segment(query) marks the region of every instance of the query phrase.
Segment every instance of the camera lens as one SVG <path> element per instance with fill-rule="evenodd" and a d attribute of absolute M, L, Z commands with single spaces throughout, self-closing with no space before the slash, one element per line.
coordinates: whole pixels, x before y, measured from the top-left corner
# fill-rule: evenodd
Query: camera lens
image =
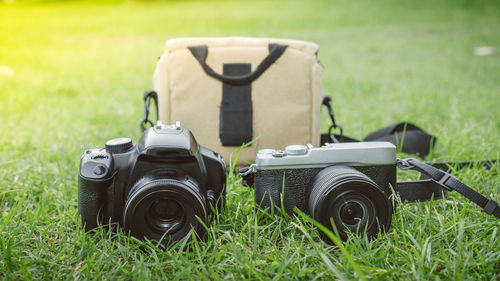
<path fill-rule="evenodd" d="M 189 235 L 190 231 L 194 230 L 197 235 L 201 236 L 204 232 L 204 228 L 199 219 L 206 223 L 208 214 L 205 201 L 196 182 L 192 179 L 187 178 L 179 179 L 156 179 L 144 178 L 132 187 L 126 200 L 123 217 L 124 228 L 129 231 L 132 236 L 140 239 L 147 238 L 151 240 L 162 241 L 163 244 L 167 245 L 173 242 L 180 240 Z"/>
<path fill-rule="evenodd" d="M 181 218 L 183 214 L 183 209 L 176 201 L 168 199 L 156 199 L 152 204 L 149 209 L 149 213 L 151 217 L 162 222 L 169 223 L 175 222 Z"/>
<path fill-rule="evenodd" d="M 312 217 L 333 231 L 332 220 L 342 240 L 347 239 L 347 233 L 352 232 L 360 234 L 366 233 L 370 237 L 376 235 L 379 231 L 388 229 L 390 225 L 392 214 L 392 206 L 384 192 L 369 177 L 353 168 L 344 166 L 332 166 L 326 168 L 319 172 L 313 180 L 309 197 L 309 209 Z M 332 243 L 322 232 L 321 237 L 327 242 Z"/>
<path fill-rule="evenodd" d="M 367 215 L 367 205 L 355 200 L 353 201 L 349 201 L 342 204 L 342 207 L 340 207 L 337 215 L 340 219 L 343 224 L 349 225 L 356 225 L 362 221 L 366 220 L 368 216 Z"/>
<path fill-rule="evenodd" d="M 376 214 L 376 210 L 373 202 L 367 197 L 360 193 L 350 193 L 343 196 L 342 200 L 337 200 L 332 208 L 333 212 L 329 214 L 334 218 L 334 221 L 338 221 L 345 227 L 351 231 L 356 233 L 358 225 L 360 226 L 371 225 Z"/>
<path fill-rule="evenodd" d="M 181 224 L 184 217 L 184 212 L 183 208 L 177 201 L 170 199 L 163 198 L 161 199 L 157 199 L 152 202 L 149 208 L 146 218 L 152 226 L 159 230 L 164 232 L 177 225 Z"/>

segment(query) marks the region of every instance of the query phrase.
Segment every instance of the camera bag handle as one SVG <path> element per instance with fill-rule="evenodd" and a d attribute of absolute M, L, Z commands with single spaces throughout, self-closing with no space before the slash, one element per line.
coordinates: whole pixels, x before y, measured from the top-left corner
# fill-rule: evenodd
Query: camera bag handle
<path fill-rule="evenodd" d="M 398 167 L 403 170 L 415 170 L 430 178 L 422 181 L 397 183 L 397 190 L 402 189 L 428 187 L 432 186 L 432 185 L 441 187 L 448 191 L 456 191 L 483 209 L 484 212 L 500 219 L 500 207 L 496 201 L 487 198 L 483 195 L 468 186 L 447 172 L 417 160 L 413 158 L 403 159 L 398 158 L 396 162 Z M 496 160 L 492 161 L 489 161 L 490 165 L 497 162 Z M 400 194 L 402 201 L 404 197 Z M 486 162 L 482 162 L 483 166 Z"/>
<path fill-rule="evenodd" d="M 208 45 L 189 46 L 188 49 L 200 64 L 206 74 L 216 79 L 228 84 L 237 85 L 243 85 L 251 83 L 267 70 L 284 52 L 288 46 L 279 44 L 268 44 L 269 53 L 256 68 L 253 72 L 251 72 L 241 75 L 226 75 L 215 72 L 206 62 L 208 54 Z"/>
<path fill-rule="evenodd" d="M 224 63 L 222 74 L 216 72 L 206 62 L 209 50 L 207 45 L 199 45 L 187 47 L 193 56 L 199 63 L 203 71 L 209 76 L 217 80 L 222 82 L 222 97 L 219 114 L 219 138 L 223 146 L 240 146 L 251 141 L 253 137 L 253 116 L 252 93 L 252 82 L 258 78 L 272 65 L 280 58 L 287 48 L 287 45 L 273 44 L 267 44 L 269 54 L 256 66 L 253 72 L 251 63 Z"/>

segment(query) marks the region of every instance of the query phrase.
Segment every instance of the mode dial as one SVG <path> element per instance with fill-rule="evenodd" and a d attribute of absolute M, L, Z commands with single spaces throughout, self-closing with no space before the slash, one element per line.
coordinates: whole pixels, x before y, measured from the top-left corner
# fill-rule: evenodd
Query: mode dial
<path fill-rule="evenodd" d="M 124 152 L 128 150 L 133 146 L 133 141 L 129 138 L 116 138 L 114 139 L 108 140 L 105 145 L 106 150 L 111 153 L 120 153 Z"/>

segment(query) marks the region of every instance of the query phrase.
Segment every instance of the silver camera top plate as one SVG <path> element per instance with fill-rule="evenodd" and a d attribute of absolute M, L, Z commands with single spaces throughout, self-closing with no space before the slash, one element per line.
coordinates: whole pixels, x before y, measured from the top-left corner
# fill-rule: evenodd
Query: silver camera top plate
<path fill-rule="evenodd" d="M 259 150 L 256 159 L 256 168 L 261 170 L 274 169 L 282 169 L 305 168 L 323 167 L 336 164 L 347 164 L 350 166 L 391 165 L 396 163 L 396 147 L 392 144 L 388 142 L 355 142 L 351 143 L 336 143 L 332 144 L 328 143 L 321 147 L 314 147 L 310 144 L 306 145 L 291 145 L 286 147 L 285 150 L 265 149 Z"/>

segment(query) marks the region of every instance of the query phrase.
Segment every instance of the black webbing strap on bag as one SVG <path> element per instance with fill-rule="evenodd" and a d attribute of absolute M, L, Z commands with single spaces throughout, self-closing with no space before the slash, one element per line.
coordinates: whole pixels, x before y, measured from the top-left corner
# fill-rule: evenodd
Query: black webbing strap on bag
<path fill-rule="evenodd" d="M 385 141 L 399 144 L 403 152 L 411 154 L 415 154 L 424 157 L 430 152 L 430 150 L 434 145 L 436 138 L 410 122 L 403 122 L 401 123 L 395 124 L 378 130 L 371 133 L 362 140 L 365 141 Z"/>
<path fill-rule="evenodd" d="M 435 186 L 434 187 L 438 186 L 448 191 L 456 191 L 483 209 L 484 212 L 488 214 L 493 215 L 498 218 L 500 218 L 500 208 L 497 202 L 484 196 L 471 188 L 450 174 L 437 168 L 412 158 L 407 159 L 397 159 L 397 164 L 400 169 L 407 170 L 416 170 L 430 178 L 425 181 Z M 399 188 L 408 189 L 413 188 L 422 190 L 420 183 L 417 182 L 415 186 L 411 186 L 412 181 L 406 186 L 404 185 L 408 183 L 398 183 L 397 193 Z M 400 194 L 402 201 L 404 201 L 402 195 Z M 408 197 L 408 194 L 404 195 Z"/>
<path fill-rule="evenodd" d="M 253 111 L 251 95 L 252 91 L 251 83 L 240 85 L 236 85 L 223 82 L 222 98 L 219 116 L 219 137 L 223 146 L 239 146 L 252 140 L 253 130 Z M 243 75 L 251 72 L 251 64 L 243 63 L 237 64 L 223 64 L 223 72 L 225 76 Z"/>
<path fill-rule="evenodd" d="M 260 63 L 252 73 L 250 63 L 229 63 L 223 64 L 223 73 L 221 74 L 214 71 L 206 62 L 208 54 L 208 49 L 207 45 L 189 46 L 188 49 L 199 63 L 206 74 L 222 82 L 223 86 L 222 101 L 221 101 L 219 121 L 219 136 L 223 146 L 239 146 L 252 140 L 253 136 L 253 127 L 252 86 L 252 82 L 262 75 L 285 51 L 288 46 L 277 44 L 268 44 L 269 53 Z"/>
<path fill-rule="evenodd" d="M 402 152 L 419 155 L 419 156 L 423 157 L 427 156 L 436 141 L 436 137 L 429 134 L 417 126 L 409 122 L 402 122 L 378 130 L 371 133 L 361 141 L 384 141 L 392 143 L 400 148 Z M 343 135 L 343 130 L 341 126 L 335 122 L 335 120 L 331 103 L 331 98 L 327 96 L 322 99 L 323 100 L 322 104 L 327 108 L 332 124 L 329 128 L 328 134 L 323 134 L 320 136 L 321 146 L 325 143 L 348 142 L 356 142 L 360 141 Z M 338 134 L 332 133 L 337 129 L 339 130 Z"/>
<path fill-rule="evenodd" d="M 156 116 L 156 121 L 159 120 L 158 101 L 158 96 L 156 92 L 154 91 L 146 91 L 143 96 L 144 102 L 144 116 L 140 123 L 140 125 L 141 131 L 145 131 L 146 127 L 148 125 L 152 127 L 155 124 L 149 118 L 150 107 L 151 99 L 153 100 L 155 104 Z"/>

